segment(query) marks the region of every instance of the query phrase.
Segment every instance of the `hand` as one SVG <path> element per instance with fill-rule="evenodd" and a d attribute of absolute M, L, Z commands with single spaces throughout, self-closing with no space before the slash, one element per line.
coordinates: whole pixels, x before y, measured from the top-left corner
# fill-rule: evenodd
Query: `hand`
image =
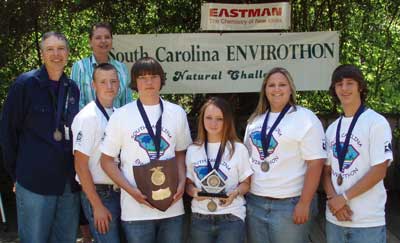
<path fill-rule="evenodd" d="M 131 192 L 130 194 L 138 203 L 143 204 L 151 208 L 155 208 L 145 199 L 148 199 L 146 198 L 148 197 L 143 194 L 142 193 L 138 188 L 133 188 L 132 194 Z"/>
<path fill-rule="evenodd" d="M 96 207 L 93 207 L 93 211 L 94 223 L 95 227 L 100 234 L 104 234 L 108 232 L 109 230 L 109 223 L 111 222 L 112 218 L 112 216 L 108 209 L 103 205 L 100 205 Z"/>
<path fill-rule="evenodd" d="M 334 216 L 336 217 L 338 221 L 351 221 L 352 219 L 353 212 L 352 211 L 348 205 L 345 205 L 342 209 L 338 210 Z"/>
<path fill-rule="evenodd" d="M 199 196 L 198 195 L 199 192 L 201 192 L 201 189 L 197 188 L 198 187 L 193 186 L 192 191 L 193 198 L 198 201 L 202 201 L 207 199 L 211 199 L 209 197 Z"/>
<path fill-rule="evenodd" d="M 228 193 L 228 198 L 224 198 L 219 200 L 220 201 L 219 205 L 223 207 L 226 207 L 230 205 L 233 201 L 239 194 L 239 190 L 236 189 Z"/>
<path fill-rule="evenodd" d="M 346 201 L 342 195 L 335 195 L 335 196 L 328 200 L 328 204 L 329 210 L 333 213 L 331 214 L 336 215 L 336 213 L 346 205 Z"/>
<path fill-rule="evenodd" d="M 184 183 L 179 183 L 177 189 L 177 191 L 173 197 L 173 201 L 172 204 L 176 203 L 177 201 L 181 199 L 184 193 L 185 185 L 185 181 L 182 182 Z"/>
<path fill-rule="evenodd" d="M 16 191 L 16 183 L 14 183 L 12 190 L 15 194 Z"/>
<path fill-rule="evenodd" d="M 306 223 L 309 219 L 309 215 L 310 205 L 305 203 L 301 201 L 299 201 L 296 205 L 293 214 L 293 223 L 296 224 L 302 224 Z"/>

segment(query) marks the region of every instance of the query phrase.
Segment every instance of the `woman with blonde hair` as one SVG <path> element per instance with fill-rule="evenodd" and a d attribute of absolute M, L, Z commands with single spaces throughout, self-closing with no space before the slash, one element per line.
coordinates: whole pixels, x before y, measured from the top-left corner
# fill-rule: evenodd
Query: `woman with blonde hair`
<path fill-rule="evenodd" d="M 250 192 L 246 198 L 247 202 L 247 220 L 248 242 L 253 243 L 259 242 L 276 243 L 300 243 L 307 242 L 307 237 L 312 216 L 317 214 L 317 209 L 315 193 L 318 187 L 324 161 L 326 157 L 324 133 L 321 123 L 313 112 L 303 107 L 296 105 L 296 94 L 295 87 L 292 77 L 286 69 L 277 67 L 269 71 L 263 81 L 259 96 L 259 101 L 256 109 L 249 119 L 244 140 L 245 144 L 249 150 L 251 165 L 254 172 L 251 179 L 251 187 Z"/>
<path fill-rule="evenodd" d="M 244 242 L 245 216 L 245 201 L 243 195 L 248 191 L 250 183 L 250 175 L 253 173 L 250 167 L 247 148 L 241 143 L 237 137 L 234 124 L 232 111 L 228 103 L 223 98 L 213 97 L 208 100 L 202 107 L 200 113 L 198 123 L 198 133 L 197 138 L 194 143 L 188 148 L 186 156 L 187 176 L 187 183 L 186 190 L 189 195 L 193 197 L 192 204 L 192 218 L 190 239 L 192 243 L 225 242 L 233 243 L 238 242 Z"/>

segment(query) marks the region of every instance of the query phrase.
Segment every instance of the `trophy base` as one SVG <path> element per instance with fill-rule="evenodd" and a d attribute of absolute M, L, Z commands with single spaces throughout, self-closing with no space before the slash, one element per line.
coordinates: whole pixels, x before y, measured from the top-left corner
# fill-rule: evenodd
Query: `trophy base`
<path fill-rule="evenodd" d="M 225 193 L 210 193 L 202 191 L 203 192 L 198 192 L 198 196 L 208 197 L 221 198 L 228 198 L 228 195 Z"/>

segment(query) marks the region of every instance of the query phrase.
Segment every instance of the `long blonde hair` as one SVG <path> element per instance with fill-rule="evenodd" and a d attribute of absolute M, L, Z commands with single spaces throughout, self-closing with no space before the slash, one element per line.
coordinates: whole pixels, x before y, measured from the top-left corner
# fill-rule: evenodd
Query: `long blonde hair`
<path fill-rule="evenodd" d="M 197 137 L 195 140 L 194 144 L 201 146 L 204 144 L 207 138 L 207 132 L 204 125 L 204 121 L 205 111 L 208 106 L 213 105 L 220 109 L 223 115 L 223 129 L 221 141 L 221 149 L 225 149 L 229 144 L 230 157 L 234 154 L 234 147 L 235 149 L 234 143 L 240 141 L 236 133 L 233 114 L 232 110 L 228 102 L 222 98 L 216 97 L 212 97 L 206 101 L 200 109 L 200 113 L 198 119 L 198 126 Z"/>
<path fill-rule="evenodd" d="M 266 75 L 263 81 L 259 94 L 259 98 L 257 106 L 254 112 L 253 112 L 248 120 L 249 123 L 253 121 L 256 117 L 264 113 L 269 109 L 270 109 L 270 104 L 266 96 L 266 92 L 265 89 L 268 81 L 271 76 L 276 73 L 280 73 L 285 76 L 288 81 L 291 90 L 291 94 L 289 100 L 289 104 L 293 106 L 297 105 L 296 104 L 296 90 L 293 79 L 290 74 L 285 68 L 280 67 L 276 67 L 272 69 L 266 74 Z"/>

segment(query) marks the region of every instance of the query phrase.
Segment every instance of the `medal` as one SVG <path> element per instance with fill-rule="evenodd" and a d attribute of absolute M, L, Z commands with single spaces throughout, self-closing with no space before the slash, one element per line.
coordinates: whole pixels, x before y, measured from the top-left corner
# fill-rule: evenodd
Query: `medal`
<path fill-rule="evenodd" d="M 357 110 L 351 122 L 349 127 L 343 144 L 341 144 L 340 139 L 340 129 L 343 116 L 340 117 L 336 130 L 336 136 L 335 140 L 336 144 L 336 150 L 338 163 L 339 167 L 339 172 L 344 174 L 344 170 L 347 169 L 344 165 L 349 144 L 350 144 L 350 138 L 353 130 L 359 117 L 360 117 L 363 112 L 365 108 L 363 104 L 361 104 Z M 343 182 L 343 178 L 341 173 L 337 178 L 337 184 L 340 186 Z"/>
<path fill-rule="evenodd" d="M 54 131 L 53 136 L 54 140 L 58 142 L 62 140 L 62 134 L 58 129 L 58 128 Z"/>
<path fill-rule="evenodd" d="M 221 180 L 220 179 L 217 175 L 214 174 L 210 176 L 207 179 L 207 185 L 212 187 L 216 187 L 220 185 Z"/>
<path fill-rule="evenodd" d="M 55 123 L 55 130 L 53 133 L 53 139 L 58 142 L 59 142 L 63 139 L 63 135 L 59 129 L 63 112 L 67 110 L 68 106 L 67 100 L 64 104 L 64 98 L 69 95 L 68 94 L 68 89 L 66 92 L 65 87 L 69 84 L 64 81 L 61 78 L 60 81 L 58 91 L 58 96 L 54 93 L 52 89 L 49 89 L 49 93 L 51 97 L 54 110 L 55 114 L 54 113 Z M 63 131 L 67 134 L 64 134 L 69 136 L 69 131 L 65 130 Z M 65 136 L 67 141 L 69 137 Z M 64 124 L 65 128 L 66 124 Z M 65 108 L 64 106 L 65 103 Z"/>
<path fill-rule="evenodd" d="M 268 172 L 270 168 L 270 166 L 268 162 L 267 161 L 263 161 L 260 166 L 262 171 L 264 172 Z"/>
<path fill-rule="evenodd" d="M 341 174 L 337 177 L 337 183 L 340 187 L 341 186 L 343 182 L 343 178 Z"/>
<path fill-rule="evenodd" d="M 217 208 L 217 204 L 212 200 L 211 199 L 209 203 L 208 201 L 207 208 L 210 212 L 215 212 Z"/>
<path fill-rule="evenodd" d="M 166 178 L 165 174 L 161 171 L 163 167 L 159 166 L 151 169 L 153 172 L 151 176 L 151 181 L 154 185 L 159 186 L 160 186 L 165 183 Z"/>
<path fill-rule="evenodd" d="M 268 157 L 273 151 L 268 151 L 269 149 L 270 143 L 273 136 L 272 134 L 273 132 L 284 117 L 291 107 L 291 105 L 287 104 L 284 108 L 280 113 L 275 121 L 267 133 L 267 128 L 270 111 L 270 109 L 267 113 L 265 117 L 261 131 L 261 140 L 263 156 L 264 161 L 260 164 L 261 170 L 261 171 L 265 172 L 269 172 L 270 167 L 269 163 L 266 160 Z"/>

